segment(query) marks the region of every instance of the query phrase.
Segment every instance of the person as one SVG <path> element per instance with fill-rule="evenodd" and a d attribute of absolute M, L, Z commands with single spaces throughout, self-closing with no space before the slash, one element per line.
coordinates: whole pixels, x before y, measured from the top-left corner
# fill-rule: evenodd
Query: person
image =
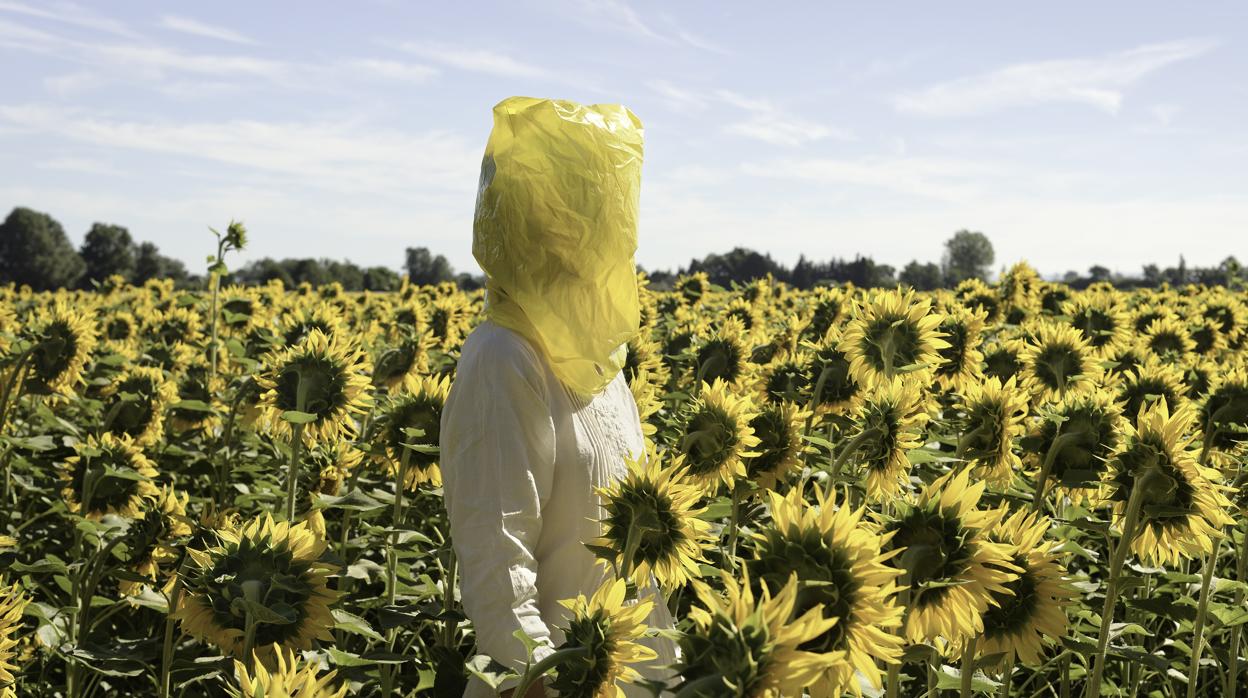
<path fill-rule="evenodd" d="M 639 330 L 640 309 L 634 260 L 642 135 L 639 119 L 624 107 L 518 97 L 499 102 L 483 164 L 474 222 L 473 253 L 486 275 L 485 316 L 464 341 L 440 424 L 440 457 L 452 544 L 458 559 L 462 604 L 475 632 L 477 650 L 519 673 L 558 648 L 569 612 L 558 601 L 594 592 L 607 573 L 584 543 L 600 535 L 601 502 L 594 490 L 627 474 L 626 458 L 642 457 L 644 444 L 637 407 L 622 370 L 626 341 Z M 677 656 L 672 642 L 655 637 L 645 639 L 658 657 L 640 673 L 658 679 Z M 666 604 L 658 602 L 647 622 L 654 627 L 673 627 Z M 476 698 L 495 694 L 482 680 L 472 676 L 464 696 Z M 531 655 L 516 631 L 521 631 L 538 645 Z M 650 695 L 638 687 L 624 687 L 630 695 Z M 525 698 L 546 694 L 539 684 Z"/>

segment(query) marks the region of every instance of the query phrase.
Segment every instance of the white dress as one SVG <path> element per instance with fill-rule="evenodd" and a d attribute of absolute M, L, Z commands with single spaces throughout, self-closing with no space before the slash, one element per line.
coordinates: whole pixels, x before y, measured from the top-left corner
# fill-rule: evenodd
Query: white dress
<path fill-rule="evenodd" d="M 600 535 L 601 504 L 593 488 L 609 484 L 627 472 L 624 456 L 639 457 L 644 447 L 637 407 L 622 372 L 602 391 L 588 399 L 577 396 L 560 382 L 536 348 L 523 336 L 487 319 L 478 325 L 464 341 L 456 375 L 443 410 L 440 427 L 440 458 L 453 547 L 458 558 L 463 607 L 476 632 L 477 651 L 521 671 L 527 652 L 514 633 L 520 629 L 542 644 L 534 654 L 539 660 L 563 642 L 561 627 L 570 613 L 558 601 L 594 592 L 603 576 L 584 543 Z M 653 666 L 640 668 L 644 676 L 660 677 L 677 655 L 672 641 L 649 637 L 646 642 L 659 655 Z M 650 627 L 672 628 L 672 618 L 660 600 L 648 620 Z M 474 676 L 464 698 L 479 698 L 495 694 Z M 629 695 L 650 695 L 642 690 L 625 688 Z"/>

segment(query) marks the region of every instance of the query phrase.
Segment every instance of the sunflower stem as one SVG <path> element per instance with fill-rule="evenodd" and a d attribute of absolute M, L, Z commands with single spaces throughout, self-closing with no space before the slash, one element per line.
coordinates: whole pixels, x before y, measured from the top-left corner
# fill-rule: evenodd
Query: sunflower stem
<path fill-rule="evenodd" d="M 740 514 L 740 507 L 744 488 L 739 481 L 733 486 L 731 495 L 730 525 L 726 552 L 729 565 L 731 570 L 735 571 L 737 567 L 736 551 L 739 532 Z"/>
<path fill-rule="evenodd" d="M 977 637 L 972 636 L 966 643 L 962 653 L 960 675 L 960 694 L 961 698 L 970 698 L 972 695 L 972 686 L 975 669 L 975 657 L 976 653 Z"/>
<path fill-rule="evenodd" d="M 1134 538 L 1136 525 L 1142 506 L 1145 492 L 1156 471 L 1151 467 L 1135 479 L 1125 510 L 1122 529 L 1118 543 L 1114 550 L 1106 583 L 1105 597 L 1101 615 L 1101 622 L 1092 674 L 1085 690 L 1085 698 L 1098 698 L 1106 661 L 1106 655 L 1113 616 L 1121 585 L 1121 574 L 1129 548 Z"/>
<path fill-rule="evenodd" d="M 532 665 L 524 672 L 517 687 L 511 694 L 517 698 L 526 698 L 529 690 L 535 682 L 539 681 L 548 673 L 566 660 L 583 658 L 589 655 L 590 647 L 573 647 L 555 651 L 543 659 Z"/>
<path fill-rule="evenodd" d="M 1212 578 L 1216 564 L 1222 538 L 1218 537 L 1214 540 L 1212 549 L 1204 563 L 1196 617 L 1194 622 L 1190 664 L 1188 675 L 1187 698 L 1195 698 L 1200 670 L 1200 660 L 1204 647 L 1204 627 L 1207 617 Z"/>
<path fill-rule="evenodd" d="M 1002 673 L 1001 684 L 996 698 L 1008 698 L 1010 692 L 1015 666 L 1016 658 L 1013 652 L 1010 652 L 1006 659 L 1006 666 Z"/>
<path fill-rule="evenodd" d="M 191 557 L 185 556 L 181 565 L 174 578 L 174 584 L 167 598 L 167 609 L 164 636 L 162 647 L 159 698 L 169 698 L 170 694 L 171 672 L 174 654 L 175 636 L 174 631 L 175 623 L 173 615 L 181 601 L 182 589 L 182 580 Z"/>
<path fill-rule="evenodd" d="M 388 563 L 387 568 L 387 601 L 392 606 L 397 600 L 397 575 L 398 561 L 397 550 L 399 533 L 398 529 L 402 523 L 405 488 L 411 450 L 404 448 L 400 458 L 393 510 L 392 530 L 387 550 Z"/>
<path fill-rule="evenodd" d="M 882 432 L 877 428 L 874 427 L 862 430 L 859 434 L 852 438 L 848 444 L 838 453 L 836 457 L 831 463 L 829 467 L 829 479 L 834 482 L 848 458 L 860 448 L 862 444 L 870 439 L 880 436 Z"/>
<path fill-rule="evenodd" d="M 304 423 L 295 423 L 292 427 L 291 457 L 287 474 L 287 486 L 286 515 L 287 521 L 293 524 L 295 519 L 297 482 L 299 473 L 299 464 L 303 442 L 303 433 Z M 303 380 L 302 373 L 299 373 L 296 390 L 296 410 L 302 412 L 306 409 L 307 383 Z"/>
<path fill-rule="evenodd" d="M 683 684 L 679 691 L 676 692 L 675 698 L 695 698 L 704 694 L 703 691 L 714 687 L 725 689 L 724 680 L 721 675 L 715 674 L 713 675 L 705 676 Z M 705 695 L 711 695 L 710 693 L 706 693 Z"/>
<path fill-rule="evenodd" d="M 14 365 L 7 381 L 0 395 L 0 435 L 3 435 L 7 421 L 10 405 L 15 404 L 19 401 L 23 390 L 26 371 L 29 365 L 29 360 L 38 344 L 23 352 Z"/>
<path fill-rule="evenodd" d="M 1072 440 L 1076 436 L 1071 434 L 1061 434 L 1059 426 L 1059 433 L 1055 436 L 1046 453 L 1035 487 L 1035 495 L 1032 502 L 1032 508 L 1037 514 L 1041 514 L 1044 507 L 1048 481 L 1057 456 L 1065 442 Z"/>
<path fill-rule="evenodd" d="M 898 594 L 900 603 L 903 608 L 902 624 L 898 631 L 904 638 L 906 624 L 909 616 L 911 595 L 909 587 L 910 583 L 910 576 L 908 572 L 902 575 L 899 581 L 900 590 Z M 904 662 L 900 660 L 894 663 L 889 664 L 886 680 L 886 692 L 887 698 L 899 698 L 901 670 Z"/>

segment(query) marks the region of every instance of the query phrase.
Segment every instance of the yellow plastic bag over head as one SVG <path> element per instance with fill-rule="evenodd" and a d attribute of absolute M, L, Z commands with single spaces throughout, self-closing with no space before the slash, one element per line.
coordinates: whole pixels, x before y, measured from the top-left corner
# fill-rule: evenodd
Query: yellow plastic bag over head
<path fill-rule="evenodd" d="M 643 132 L 639 118 L 621 105 L 582 105 L 567 101 L 512 96 L 494 107 L 494 124 L 483 159 L 474 220 L 473 254 L 487 277 L 486 313 L 493 321 L 521 333 L 541 349 L 561 382 L 585 396 L 602 390 L 624 365 L 626 342 L 638 332 L 640 318 L 634 258 L 636 247 Z"/>

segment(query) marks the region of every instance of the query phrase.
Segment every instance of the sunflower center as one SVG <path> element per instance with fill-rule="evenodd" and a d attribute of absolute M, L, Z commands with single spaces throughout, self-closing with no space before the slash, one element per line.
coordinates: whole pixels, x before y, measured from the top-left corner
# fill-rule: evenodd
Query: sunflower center
<path fill-rule="evenodd" d="M 1155 353 L 1162 357 L 1177 355 L 1184 353 L 1185 347 L 1181 337 L 1175 333 L 1169 332 L 1163 332 L 1153 335 L 1149 340 L 1149 348 Z"/>
<path fill-rule="evenodd" d="M 1113 338 L 1114 333 L 1117 328 L 1117 324 L 1114 317 L 1103 310 L 1098 308 L 1089 308 L 1072 318 L 1071 325 L 1080 330 L 1094 348 L 1100 348 L 1109 343 Z"/>
<path fill-rule="evenodd" d="M 718 471 L 732 455 L 738 442 L 733 420 L 719 409 L 708 405 L 692 416 L 688 424 L 680 445 L 682 450 L 686 453 L 690 473 L 695 476 L 704 476 Z"/>
<path fill-rule="evenodd" d="M 697 365 L 702 379 L 709 383 L 717 379 L 721 379 L 728 383 L 734 383 L 740 375 L 742 368 L 742 352 L 740 346 L 730 340 L 716 338 L 708 341 L 697 352 Z"/>
<path fill-rule="evenodd" d="M 765 387 L 768 397 L 776 401 L 787 400 L 797 401 L 809 383 L 809 378 L 803 367 L 795 363 L 790 362 L 776 366 L 767 377 Z"/>
<path fill-rule="evenodd" d="M 1177 406 L 1177 396 L 1171 388 L 1163 381 L 1153 377 L 1145 376 L 1134 382 L 1124 384 L 1119 396 L 1121 400 L 1125 402 L 1123 409 L 1125 415 L 1134 419 L 1142 406 L 1152 403 L 1159 399 L 1164 399 L 1170 408 Z"/>
<path fill-rule="evenodd" d="M 985 365 L 984 372 L 987 377 L 995 377 L 1004 382 L 1010 378 L 1016 376 L 1023 366 L 1016 352 L 1004 347 L 998 347 L 985 354 L 984 361 Z"/>
<path fill-rule="evenodd" d="M 387 445 L 393 457 L 397 459 L 406 450 L 403 444 L 413 442 L 431 445 L 439 444 L 441 406 L 423 397 L 416 397 L 402 403 L 389 415 L 386 433 Z M 423 471 L 438 460 L 438 454 L 413 450 L 408 454 L 409 464 L 414 465 Z M 419 429 L 423 431 L 423 437 L 408 437 L 404 429 Z"/>
<path fill-rule="evenodd" d="M 894 566 L 909 572 L 911 586 L 917 594 L 913 602 L 917 608 L 939 602 L 949 590 L 949 586 L 931 586 L 935 584 L 953 582 L 969 568 L 974 553 L 973 544 L 969 542 L 970 532 L 964 528 L 956 515 L 951 515 L 936 509 L 914 509 L 907 515 L 891 524 L 889 528 L 898 531 L 889 543 L 889 549 L 905 548 L 900 556 L 893 558 Z"/>
<path fill-rule="evenodd" d="M 1013 595 L 1009 595 L 996 591 L 990 592 L 995 605 L 990 605 L 983 615 L 984 633 L 988 639 L 996 639 L 1019 631 L 1031 626 L 1039 602 L 1038 591 L 1039 584 L 1035 574 L 1028 565 L 1025 557 L 1014 554 L 1012 562 L 1023 571 L 1015 578 L 1004 585 Z"/>
<path fill-rule="evenodd" d="M 133 328 L 129 321 L 122 318 L 114 318 L 107 323 L 106 330 L 106 336 L 111 340 L 125 340 L 130 338 L 133 333 Z"/>

